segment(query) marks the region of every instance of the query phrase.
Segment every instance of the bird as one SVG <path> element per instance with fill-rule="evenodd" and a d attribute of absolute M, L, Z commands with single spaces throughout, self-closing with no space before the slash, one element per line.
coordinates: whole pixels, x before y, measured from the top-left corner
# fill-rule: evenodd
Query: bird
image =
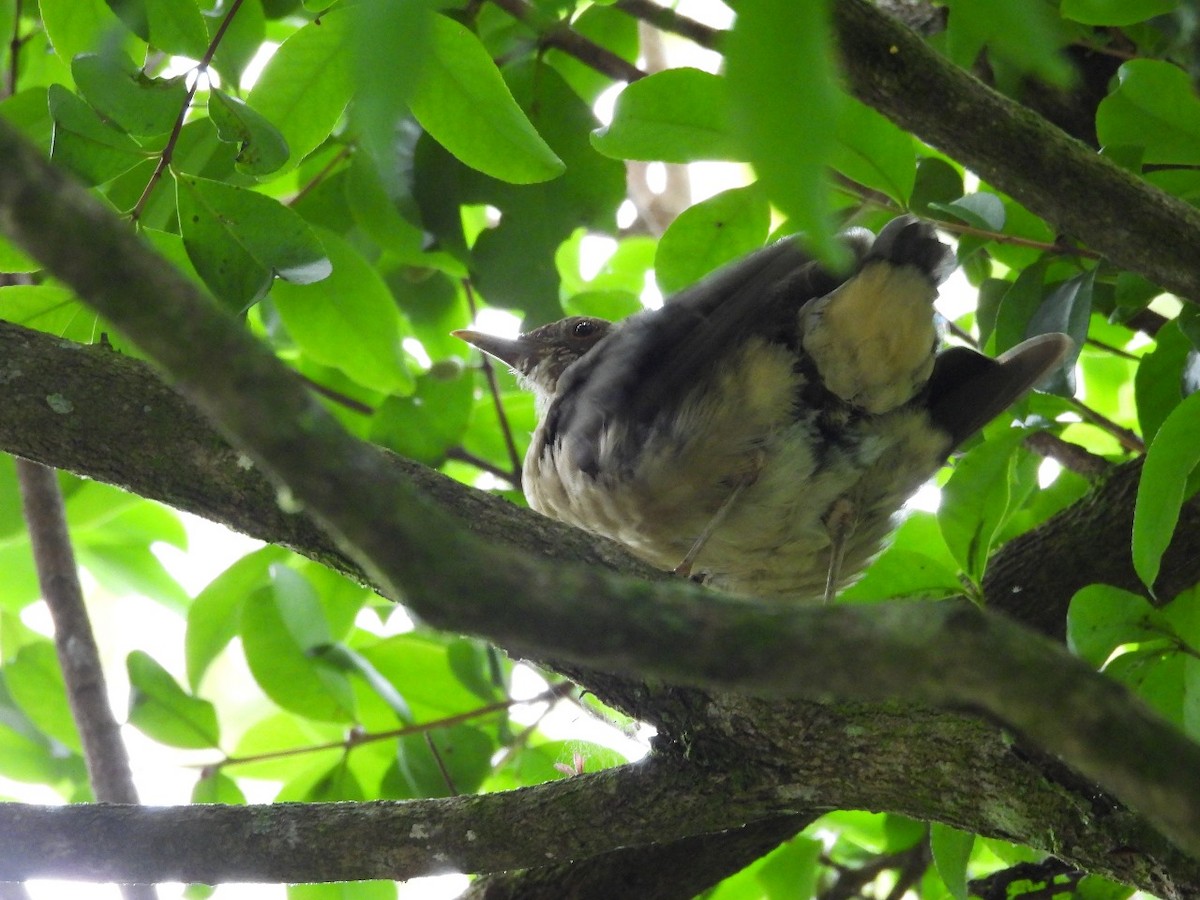
<path fill-rule="evenodd" d="M 1075 346 L 1066 334 L 1038 334 L 994 359 L 964 346 L 943 348 L 933 301 L 955 265 L 955 254 L 930 225 L 906 214 L 889 221 L 876 236 L 862 227 L 838 235 L 855 262 L 842 274 L 806 254 L 795 238 L 784 238 L 729 264 L 655 308 L 616 322 L 589 316 L 570 316 L 508 339 L 465 328 L 452 334 L 506 364 L 534 395 L 537 423 L 523 464 L 522 487 L 530 507 L 542 514 L 618 541 L 642 560 L 726 592 L 773 602 L 828 602 L 880 553 L 905 501 L 945 463 L 951 452 L 1062 364 Z"/>

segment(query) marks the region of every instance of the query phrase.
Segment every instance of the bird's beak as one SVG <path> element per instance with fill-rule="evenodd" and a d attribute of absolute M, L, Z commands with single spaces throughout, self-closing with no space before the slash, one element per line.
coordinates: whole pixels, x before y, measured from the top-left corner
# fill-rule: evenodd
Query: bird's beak
<path fill-rule="evenodd" d="M 527 352 L 529 348 L 528 342 L 522 336 L 514 339 L 503 338 L 468 329 L 451 331 L 452 335 L 470 344 L 501 361 L 507 365 L 515 368 L 522 354 Z"/>

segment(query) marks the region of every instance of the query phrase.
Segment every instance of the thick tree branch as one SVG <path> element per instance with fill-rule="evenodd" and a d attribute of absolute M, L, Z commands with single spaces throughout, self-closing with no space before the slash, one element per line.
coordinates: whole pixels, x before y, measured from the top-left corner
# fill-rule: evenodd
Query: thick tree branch
<path fill-rule="evenodd" d="M 838 0 L 834 5 L 834 23 L 848 86 L 855 95 L 934 147 L 941 149 L 995 187 L 1001 189 L 1062 232 L 1087 244 L 1120 266 L 1136 272 L 1189 300 L 1200 301 L 1200 267 L 1192 248 L 1200 244 L 1200 210 L 1165 193 L 1119 167 L 1026 108 L 996 92 L 934 51 L 917 35 L 864 0 Z"/>
<path fill-rule="evenodd" d="M 698 778 L 695 770 L 681 761 L 662 760 L 562 780 L 512 792 L 404 802 L 150 808 L 118 805 L 79 805 L 50 808 L 0 803 L 0 832 L 6 835 L 4 852 L 0 857 L 0 881 L 50 877 L 122 882 L 175 881 L 213 883 L 225 881 L 296 882 L 402 879 L 448 871 L 487 872 L 529 868 L 737 827 L 764 804 L 762 791 L 719 775 Z"/>
<path fill-rule="evenodd" d="M 549 570 L 537 561 L 486 545 L 417 491 L 373 448 L 348 436 L 275 357 L 159 258 L 84 189 L 42 159 L 37 149 L 0 122 L 0 229 L 156 358 L 189 398 L 338 539 L 340 545 L 386 593 L 404 600 L 435 627 L 486 635 L 521 653 L 554 653 L 598 669 L 635 672 L 681 684 L 731 688 L 767 696 L 836 696 L 969 706 L 986 711 L 1064 759 L 1156 824 L 1185 850 L 1200 855 L 1200 749 L 1126 693 L 1050 643 L 1005 620 L 961 604 L 859 608 L 769 609 L 676 584 L 652 585 L 577 566 Z M 845 667 L 846 659 L 871 660 L 871 666 Z"/>

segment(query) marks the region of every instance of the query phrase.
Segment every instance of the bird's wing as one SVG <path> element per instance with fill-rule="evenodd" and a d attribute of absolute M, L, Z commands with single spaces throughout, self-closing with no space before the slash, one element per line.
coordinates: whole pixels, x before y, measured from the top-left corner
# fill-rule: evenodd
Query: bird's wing
<path fill-rule="evenodd" d="M 993 418 L 1035 386 L 1064 361 L 1074 347 L 1074 342 L 1066 334 L 1050 333 L 1029 339 L 994 359 L 964 347 L 951 348 L 938 356 L 926 390 L 925 401 L 932 423 L 951 436 L 952 442 L 947 452 L 960 445 Z"/>
<path fill-rule="evenodd" d="M 785 240 L 753 253 L 672 298 L 660 309 L 632 316 L 563 374 L 542 434 L 548 444 L 564 441 L 575 465 L 590 475 L 598 474 L 601 431 L 618 423 L 624 428 L 626 454 L 611 446 L 608 460 L 619 467 L 633 463 L 623 456 L 636 454 L 641 436 L 659 416 L 670 416 L 696 388 L 705 383 L 724 350 L 755 335 L 794 345 L 796 341 L 796 312 L 805 302 L 833 290 L 843 280 L 818 265 L 791 240 Z M 858 254 L 864 250 L 859 238 Z"/>

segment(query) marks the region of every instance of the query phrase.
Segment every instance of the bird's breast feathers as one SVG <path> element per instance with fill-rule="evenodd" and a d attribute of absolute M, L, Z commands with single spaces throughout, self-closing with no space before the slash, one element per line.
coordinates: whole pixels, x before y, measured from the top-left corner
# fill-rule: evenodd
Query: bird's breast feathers
<path fill-rule="evenodd" d="M 835 501 L 851 492 L 862 501 L 863 518 L 846 556 L 863 562 L 876 552 L 898 504 L 937 467 L 948 441 L 930 426 L 922 410 L 903 410 L 883 416 L 868 416 L 845 433 L 838 453 L 825 453 L 818 420 L 821 410 L 796 408 L 803 383 L 791 349 L 756 338 L 693 391 L 670 426 L 635 435 L 617 418 L 602 430 L 596 474 L 584 473 L 571 457 L 569 443 L 550 442 L 526 459 L 524 481 L 529 502 L 537 511 L 617 540 L 654 565 L 668 569 L 677 564 L 736 488 L 742 492 L 700 553 L 693 568 L 718 587 L 759 596 L 812 596 L 823 584 L 829 561 L 830 539 L 824 518 Z M 617 462 L 629 459 L 628 441 L 642 440 L 633 471 Z"/>

